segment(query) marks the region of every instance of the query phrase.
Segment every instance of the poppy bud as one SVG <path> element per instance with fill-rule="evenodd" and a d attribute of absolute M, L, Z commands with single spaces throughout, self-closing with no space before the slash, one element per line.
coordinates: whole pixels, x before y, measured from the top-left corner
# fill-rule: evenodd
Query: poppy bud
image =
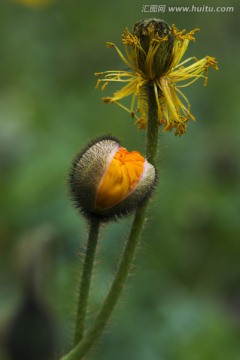
<path fill-rule="evenodd" d="M 125 148 L 121 147 L 118 139 L 110 136 L 106 136 L 95 140 L 80 153 L 76 157 L 73 162 L 70 174 L 70 189 L 72 198 L 77 208 L 89 219 L 93 217 L 97 217 L 104 221 L 106 221 L 127 215 L 143 204 L 148 199 L 151 194 L 156 181 L 156 175 L 155 168 L 136 151 L 128 152 Z"/>

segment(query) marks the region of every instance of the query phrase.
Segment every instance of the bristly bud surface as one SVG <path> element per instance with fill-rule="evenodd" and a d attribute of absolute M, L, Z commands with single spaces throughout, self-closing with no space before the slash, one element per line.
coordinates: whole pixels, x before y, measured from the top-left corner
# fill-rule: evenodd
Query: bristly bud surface
<path fill-rule="evenodd" d="M 70 186 L 71 196 L 76 206 L 85 217 L 89 219 L 96 217 L 105 222 L 111 220 L 115 220 L 119 217 L 125 216 L 131 213 L 144 203 L 150 196 L 156 182 L 156 172 L 154 166 L 149 163 L 139 152 L 135 151 L 130 152 L 120 146 L 119 140 L 110 136 L 105 136 L 95 140 L 80 153 L 76 157 L 73 162 L 70 174 Z"/>

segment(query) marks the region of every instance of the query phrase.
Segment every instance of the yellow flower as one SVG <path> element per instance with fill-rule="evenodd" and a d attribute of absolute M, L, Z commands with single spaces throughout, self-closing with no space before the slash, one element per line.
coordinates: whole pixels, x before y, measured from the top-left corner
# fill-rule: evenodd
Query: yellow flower
<path fill-rule="evenodd" d="M 191 114 L 189 101 L 180 89 L 189 85 L 200 78 L 204 78 L 204 85 L 207 85 L 208 73 L 208 68 L 211 67 L 218 71 L 217 63 L 214 57 L 207 56 L 198 61 L 194 56 L 183 61 L 181 61 L 188 47 L 189 41 L 195 41 L 194 34 L 200 29 L 195 29 L 185 34 L 185 30 L 179 31 L 174 24 L 171 28 L 162 20 L 152 19 L 140 21 L 135 24 L 133 34 L 127 28 L 122 36 L 122 41 L 125 46 L 126 57 L 114 43 L 106 43 L 109 48 L 115 48 L 118 54 L 128 69 L 124 70 L 107 71 L 98 73 L 95 75 L 104 75 L 104 78 L 98 80 L 96 87 L 103 82 L 102 89 L 103 91 L 110 82 L 122 82 L 126 84 L 112 96 L 103 98 L 104 103 L 115 103 L 129 112 L 141 129 L 147 128 L 148 109 L 147 86 L 153 86 L 158 109 L 158 117 L 159 125 L 164 124 L 164 131 L 170 131 L 175 127 L 175 135 L 180 135 L 186 132 L 187 122 L 190 119 L 194 120 L 194 116 Z M 131 94 L 132 96 L 131 104 L 129 108 L 123 105 L 120 101 Z"/>
<path fill-rule="evenodd" d="M 118 139 L 107 136 L 95 140 L 74 159 L 72 168 L 70 174 L 70 189 L 73 200 L 77 207 L 87 218 L 98 217 L 103 221 L 107 221 L 127 215 L 143 204 L 151 195 L 153 189 L 156 183 L 156 172 L 154 166 L 149 163 L 139 152 L 135 151 L 128 152 L 125 148 L 121 147 Z"/>

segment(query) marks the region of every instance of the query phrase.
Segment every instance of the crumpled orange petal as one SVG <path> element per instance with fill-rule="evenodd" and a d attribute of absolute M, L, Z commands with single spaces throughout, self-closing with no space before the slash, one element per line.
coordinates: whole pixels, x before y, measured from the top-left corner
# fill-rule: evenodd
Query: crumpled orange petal
<path fill-rule="evenodd" d="M 144 169 L 145 158 L 141 156 L 139 152 L 135 151 L 129 152 L 124 148 L 121 147 L 116 153 L 111 162 L 100 183 L 97 193 L 96 202 L 96 206 L 100 208 L 105 209 L 109 208 L 119 203 L 125 199 L 133 190 L 137 185 L 141 179 Z"/>

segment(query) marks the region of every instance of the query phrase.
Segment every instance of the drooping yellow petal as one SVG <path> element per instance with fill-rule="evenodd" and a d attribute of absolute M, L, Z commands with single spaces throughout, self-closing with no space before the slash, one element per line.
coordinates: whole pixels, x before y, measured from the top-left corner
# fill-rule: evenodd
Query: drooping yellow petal
<path fill-rule="evenodd" d="M 143 173 L 145 159 L 136 151 L 128 152 L 125 148 L 120 148 L 115 155 L 110 164 L 100 183 L 97 193 L 96 202 L 96 206 L 102 209 L 106 209 L 111 207 L 119 203 L 125 199 L 133 190 L 139 182 Z"/>
<path fill-rule="evenodd" d="M 195 33 L 200 29 L 194 29 L 187 33 L 185 29 L 181 31 L 174 25 L 170 28 L 163 20 L 150 19 L 141 21 L 135 24 L 133 34 L 127 30 L 122 34 L 122 41 L 125 46 L 126 56 L 117 48 L 115 44 L 109 43 L 109 47 L 114 47 L 122 60 L 130 69 L 117 71 L 108 71 L 97 75 L 104 75 L 103 79 L 98 80 L 97 85 L 103 81 L 103 91 L 109 82 L 122 82 L 126 84 L 111 96 L 103 98 L 103 101 L 107 103 L 115 103 L 130 113 L 131 117 L 135 119 L 137 124 L 140 129 L 146 129 L 148 118 L 148 98 L 146 89 L 150 83 L 153 87 L 158 108 L 158 119 L 159 125 L 163 125 L 164 131 L 170 131 L 174 128 L 176 129 L 175 134 L 180 135 L 186 132 L 187 125 L 186 124 L 189 119 L 195 120 L 190 111 L 190 104 L 183 92 L 179 89 L 190 85 L 201 78 L 204 80 L 204 85 L 207 85 L 209 66 L 218 71 L 217 63 L 214 57 L 206 56 L 199 60 L 194 57 L 182 60 L 190 41 L 195 41 Z M 132 99 L 129 107 L 122 104 L 120 100 L 131 95 Z"/>

